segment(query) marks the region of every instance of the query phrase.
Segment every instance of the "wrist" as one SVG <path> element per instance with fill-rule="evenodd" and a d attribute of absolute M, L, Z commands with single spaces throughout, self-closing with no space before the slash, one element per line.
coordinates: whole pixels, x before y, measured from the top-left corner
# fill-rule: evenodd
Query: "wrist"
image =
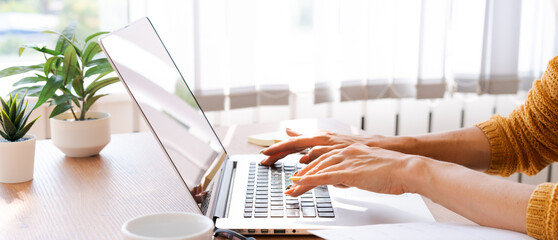
<path fill-rule="evenodd" d="M 379 147 L 381 148 L 408 154 L 416 154 L 416 150 L 418 141 L 417 138 L 408 136 L 396 136 L 390 137 L 375 135 L 370 137 L 366 143 L 367 146 L 372 147 Z"/>
<path fill-rule="evenodd" d="M 432 185 L 433 179 L 431 167 L 437 162 L 432 159 L 425 157 L 417 155 L 409 155 L 409 158 L 405 159 L 399 172 L 398 178 L 402 181 L 402 185 L 405 191 L 409 193 L 416 193 L 425 196 L 427 195 L 428 189 Z"/>

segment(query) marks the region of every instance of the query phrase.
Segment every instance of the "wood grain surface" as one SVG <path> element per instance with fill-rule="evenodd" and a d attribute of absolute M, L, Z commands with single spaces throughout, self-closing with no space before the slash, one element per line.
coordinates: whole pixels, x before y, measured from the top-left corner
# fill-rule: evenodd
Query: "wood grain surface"
<path fill-rule="evenodd" d="M 120 226 L 128 219 L 144 214 L 173 211 L 199 212 L 195 205 L 189 204 L 190 196 L 154 140 L 150 132 L 130 134 L 114 135 L 110 143 L 98 156 L 87 158 L 67 158 L 48 140 L 37 141 L 34 180 L 25 183 L 15 184 L 0 184 L 0 239 L 118 239 L 120 235 Z"/>
<path fill-rule="evenodd" d="M 146 214 L 172 211 L 199 212 L 187 190 L 158 145 L 151 133 L 113 134 L 111 142 L 98 156 L 87 158 L 67 158 L 48 140 L 37 141 L 34 180 L 18 184 L 0 184 L 0 239 L 121 239 L 120 227 L 128 219 Z M 310 132 L 321 129 L 344 133 L 358 133 L 359 131 L 346 125 L 330 119 L 306 119 L 264 124 L 241 125 L 217 128 L 216 131 L 222 140 L 229 154 L 257 153 L 262 148 L 246 142 L 246 137 L 252 134 L 282 130 L 287 127 L 300 131 Z M 464 218 L 426 199 L 425 200 L 437 221 L 470 222 Z M 316 239 L 311 236 L 300 236 L 287 239 Z M 257 239 L 274 239 L 285 238 L 270 236 Z"/>

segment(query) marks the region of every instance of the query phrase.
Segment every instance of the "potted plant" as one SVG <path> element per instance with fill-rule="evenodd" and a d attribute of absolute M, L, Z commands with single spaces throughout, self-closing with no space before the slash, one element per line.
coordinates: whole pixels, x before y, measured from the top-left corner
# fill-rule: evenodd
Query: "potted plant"
<path fill-rule="evenodd" d="M 18 102 L 18 96 L 14 96 L 10 95 L 8 101 L 4 101 L 4 99 L 0 98 L 1 105 L 0 114 L 0 178 L 0 182 L 5 183 L 17 183 L 29 181 L 33 178 L 34 162 L 35 146 L 36 136 L 26 134 L 40 116 L 36 118 L 27 124 L 28 119 L 33 109 L 26 112 L 28 107 L 28 103 L 23 104 L 25 96 L 21 97 Z"/>
<path fill-rule="evenodd" d="M 19 50 L 20 56 L 27 47 L 40 52 L 45 56 L 45 62 L 38 65 L 12 67 L 0 71 L 0 78 L 24 73 L 33 72 L 35 76 L 25 77 L 13 85 L 17 87 L 12 93 L 28 92 L 30 96 L 38 96 L 36 107 L 48 102 L 54 107 L 50 115 L 51 121 L 51 136 L 54 144 L 69 157 L 86 157 L 98 154 L 110 141 L 110 114 L 102 112 L 90 112 L 91 106 L 99 99 L 108 94 L 98 94 L 99 90 L 119 81 L 119 77 L 107 76 L 114 71 L 107 59 L 98 55 L 101 51 L 100 45 L 93 39 L 108 32 L 100 32 L 92 34 L 80 42 L 75 38 L 76 23 L 71 23 L 61 33 L 53 31 L 43 31 L 45 33 L 58 35 L 58 39 L 54 49 L 50 49 L 45 46 L 31 45 L 22 46 Z"/>

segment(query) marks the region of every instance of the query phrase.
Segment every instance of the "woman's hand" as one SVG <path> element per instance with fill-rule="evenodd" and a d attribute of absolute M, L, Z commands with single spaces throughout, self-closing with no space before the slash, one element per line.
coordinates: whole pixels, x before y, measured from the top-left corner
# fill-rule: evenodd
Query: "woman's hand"
<path fill-rule="evenodd" d="M 323 155 L 298 172 L 297 176 L 292 179 L 295 185 L 284 193 L 294 196 L 298 196 L 318 185 L 344 185 L 380 193 L 394 194 L 411 193 L 418 193 L 447 208 L 481 225 L 512 230 L 522 232 L 526 232 L 526 214 L 530 197 L 536 186 L 514 182 L 481 173 L 457 164 L 440 161 L 417 155 L 411 155 L 375 147 L 371 147 L 361 144 L 352 144 L 346 148 L 333 150 Z"/>
<path fill-rule="evenodd" d="M 268 148 L 263 150 L 262 153 L 269 156 L 268 158 L 262 161 L 262 165 L 270 165 L 274 163 L 278 160 L 290 154 L 300 152 L 308 148 L 312 148 L 300 159 L 300 163 L 309 163 L 326 153 L 330 152 L 337 149 L 342 149 L 354 143 L 358 143 L 377 146 L 383 140 L 388 138 L 378 135 L 372 136 L 352 135 L 348 135 L 333 133 L 326 131 L 321 131 L 317 134 L 312 136 L 304 136 L 287 128 L 286 133 L 292 138 L 273 145 Z"/>
<path fill-rule="evenodd" d="M 295 197 L 300 195 L 316 186 L 323 185 L 335 185 L 355 187 L 366 190 L 380 193 L 395 194 L 402 194 L 410 190 L 405 184 L 404 179 L 409 179 L 409 166 L 413 165 L 413 160 L 420 158 L 419 156 L 405 154 L 376 147 L 369 147 L 365 145 L 356 143 L 342 149 L 338 149 L 332 150 L 324 154 L 297 173 L 296 177 L 292 178 L 296 186 L 286 191 L 285 193 Z"/>

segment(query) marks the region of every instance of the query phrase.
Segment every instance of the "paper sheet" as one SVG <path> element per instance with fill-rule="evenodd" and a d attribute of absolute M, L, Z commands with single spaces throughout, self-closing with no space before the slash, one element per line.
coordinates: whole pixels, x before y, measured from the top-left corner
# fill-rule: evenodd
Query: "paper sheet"
<path fill-rule="evenodd" d="M 472 239 L 481 240 L 534 240 L 528 235 L 511 231 L 468 224 L 436 222 L 438 223 L 414 223 L 392 224 L 382 224 L 354 227 L 324 230 L 315 230 L 309 231 L 315 235 L 327 239 L 343 239 L 347 240 L 354 239 L 371 239 L 394 240 L 422 239 L 437 240 L 444 240 L 448 239 L 457 240 L 468 240 Z"/>

